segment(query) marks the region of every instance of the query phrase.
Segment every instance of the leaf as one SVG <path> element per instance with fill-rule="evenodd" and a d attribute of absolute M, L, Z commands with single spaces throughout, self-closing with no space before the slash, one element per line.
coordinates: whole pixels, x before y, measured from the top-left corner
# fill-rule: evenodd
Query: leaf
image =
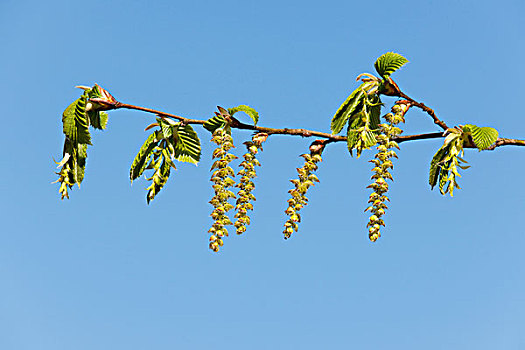
<path fill-rule="evenodd" d="M 63 114 L 62 120 L 63 122 L 63 133 L 74 143 L 87 144 L 91 145 L 91 139 L 88 127 L 88 120 L 85 109 L 86 105 L 87 95 L 85 94 L 67 107 Z"/>
<path fill-rule="evenodd" d="M 217 129 L 225 126 L 226 122 L 226 121 L 222 115 L 217 115 L 207 120 L 203 125 L 204 128 L 212 133 Z"/>
<path fill-rule="evenodd" d="M 157 121 L 161 129 L 163 136 L 164 139 L 171 139 L 174 133 L 174 127 L 170 124 L 172 123 L 167 122 L 163 119 L 159 118 L 157 118 Z"/>
<path fill-rule="evenodd" d="M 489 127 L 479 127 L 475 125 L 468 124 L 463 127 L 463 131 L 469 133 L 472 137 L 473 142 L 479 150 L 485 150 L 495 143 L 498 138 L 499 134 L 497 130 L 493 128 Z"/>
<path fill-rule="evenodd" d="M 85 144 L 78 144 L 75 166 L 74 170 L 75 182 L 80 186 L 84 178 L 87 155 L 87 145 Z"/>
<path fill-rule="evenodd" d="M 153 151 L 157 145 L 158 141 L 158 131 L 155 131 L 148 137 L 140 149 L 137 155 L 133 161 L 130 170 L 130 178 L 131 182 L 141 176 L 149 162 Z"/>
<path fill-rule="evenodd" d="M 387 77 L 405 64 L 409 62 L 406 58 L 399 54 L 393 52 L 389 52 L 380 56 L 376 61 L 374 65 L 376 70 L 380 76 L 384 78 Z"/>
<path fill-rule="evenodd" d="M 369 97 L 369 99 L 372 105 L 373 106 L 369 107 L 370 113 L 369 112 L 370 116 L 369 126 L 371 130 L 375 130 L 379 129 L 380 119 L 380 115 L 382 106 L 382 102 L 378 95 L 373 95 Z"/>
<path fill-rule="evenodd" d="M 349 123 L 347 131 L 347 146 L 350 153 L 352 154 L 352 149 L 354 149 L 359 139 L 360 132 L 357 129 L 363 126 L 364 124 L 361 117 L 359 116 L 363 113 L 358 113 Z"/>
<path fill-rule="evenodd" d="M 174 128 L 176 141 L 174 145 L 175 157 L 178 161 L 189 162 L 189 163 L 198 164 L 201 154 L 201 150 L 200 141 L 197 134 L 190 125 L 184 125 L 180 124 Z"/>
<path fill-rule="evenodd" d="M 93 128 L 101 130 L 107 129 L 106 128 L 108 120 L 108 114 L 102 111 L 101 111 L 92 110 L 87 112 L 87 115 L 89 119 L 89 123 Z"/>
<path fill-rule="evenodd" d="M 165 185 L 170 175 L 171 167 L 171 163 L 170 156 L 166 149 L 162 149 L 161 153 L 158 155 L 158 159 L 155 163 L 155 171 L 152 176 L 147 180 L 151 180 L 151 185 L 147 188 L 148 192 L 146 196 L 147 201 L 148 205 L 155 197 Z"/>
<path fill-rule="evenodd" d="M 239 106 L 232 108 L 228 109 L 229 114 L 232 116 L 236 113 L 240 111 L 245 113 L 250 116 L 256 126 L 259 118 L 259 115 L 257 111 L 253 108 L 249 106 L 245 105 L 239 105 Z"/>
<path fill-rule="evenodd" d="M 447 148 L 446 146 L 442 146 L 436 153 L 433 158 L 431 162 L 429 176 L 429 184 L 431 185 L 431 189 L 433 189 L 437 182 L 441 168 L 440 164 L 443 160 L 445 157 L 447 153 Z"/>
<path fill-rule="evenodd" d="M 367 83 L 363 83 L 355 90 L 351 94 L 339 108 L 332 119 L 331 124 L 331 130 L 333 134 L 338 134 L 343 128 L 348 120 L 354 113 L 358 108 L 358 107 L 363 101 L 365 94 L 364 87 Z"/>
<path fill-rule="evenodd" d="M 91 89 L 87 90 L 86 91 L 88 95 L 89 98 L 99 98 L 103 97 L 103 96 L 100 90 L 98 85 L 96 83 Z"/>
<path fill-rule="evenodd" d="M 364 146 L 365 148 L 369 148 L 373 146 L 377 143 L 375 135 L 371 130 L 366 129 L 362 134 L 362 136 L 361 136 L 364 140 Z"/>

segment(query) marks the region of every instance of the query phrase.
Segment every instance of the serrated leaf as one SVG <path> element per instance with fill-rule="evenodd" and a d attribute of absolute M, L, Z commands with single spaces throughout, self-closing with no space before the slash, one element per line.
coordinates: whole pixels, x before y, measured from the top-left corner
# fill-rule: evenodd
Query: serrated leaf
<path fill-rule="evenodd" d="M 365 93 L 363 89 L 366 83 L 362 83 L 357 89 L 353 91 L 336 112 L 331 122 L 331 130 L 333 134 L 338 134 L 343 128 L 350 117 L 354 115 L 356 110 L 360 110 L 358 107 L 362 104 L 364 99 Z"/>
<path fill-rule="evenodd" d="M 384 78 L 387 77 L 408 62 L 410 62 L 406 58 L 399 54 L 393 52 L 389 52 L 380 56 L 376 61 L 374 65 L 376 70 L 380 76 Z"/>
<path fill-rule="evenodd" d="M 429 184 L 431 185 L 431 189 L 433 189 L 436 184 L 439 177 L 439 173 L 441 169 L 440 164 L 443 160 L 445 157 L 447 153 L 446 146 L 442 146 L 436 153 L 432 159 L 430 167 L 429 178 Z"/>
<path fill-rule="evenodd" d="M 78 144 L 76 159 L 74 173 L 75 178 L 75 182 L 80 186 L 84 178 L 87 155 L 87 145 L 85 144 Z"/>
<path fill-rule="evenodd" d="M 359 139 L 360 132 L 356 129 L 358 129 L 364 125 L 364 122 L 363 122 L 361 117 L 359 116 L 363 113 L 358 113 L 349 123 L 347 130 L 347 146 L 350 153 L 351 155 L 352 153 L 352 149 L 354 149 Z"/>
<path fill-rule="evenodd" d="M 87 112 L 87 115 L 89 119 L 89 123 L 93 128 L 97 129 L 102 130 L 106 129 L 108 118 L 108 114 L 102 111 L 101 111 L 92 110 Z"/>
<path fill-rule="evenodd" d="M 239 106 L 232 108 L 228 109 L 229 114 L 232 116 L 236 113 L 239 112 L 243 112 L 250 116 L 256 126 L 259 118 L 259 115 L 257 111 L 253 108 L 249 106 L 245 105 L 239 105 Z"/>
<path fill-rule="evenodd" d="M 497 130 L 493 128 L 489 127 L 479 127 L 475 125 L 470 124 L 463 126 L 463 131 L 471 134 L 473 142 L 479 150 L 485 150 L 494 144 L 498 138 L 499 134 Z"/>
<path fill-rule="evenodd" d="M 365 148 L 369 148 L 373 146 L 377 143 L 375 135 L 372 131 L 367 129 L 362 134 L 362 136 L 364 140 L 364 146 Z"/>
<path fill-rule="evenodd" d="M 98 85 L 95 84 L 91 89 L 87 90 L 86 91 L 88 95 L 89 98 L 99 98 L 103 97 L 103 96 L 100 90 Z"/>
<path fill-rule="evenodd" d="M 170 156 L 166 149 L 162 149 L 162 152 L 160 153 L 158 161 L 156 163 L 155 171 L 153 175 L 147 180 L 151 180 L 151 185 L 147 189 L 148 191 L 146 197 L 148 205 L 156 196 L 165 185 L 170 175 L 171 167 L 171 163 Z"/>
<path fill-rule="evenodd" d="M 91 139 L 88 127 L 89 122 L 85 111 L 87 98 L 86 93 L 67 107 L 63 114 L 62 120 L 63 122 L 63 133 L 74 143 L 87 144 L 91 145 Z"/>
<path fill-rule="evenodd" d="M 212 133 L 217 129 L 225 126 L 226 122 L 223 116 L 221 115 L 217 115 L 207 120 L 203 125 L 204 128 Z"/>
<path fill-rule="evenodd" d="M 369 122 L 369 126 L 371 130 L 375 130 L 379 129 L 380 119 L 381 110 L 382 106 L 382 102 L 378 95 L 372 95 L 372 96 L 368 98 L 373 105 L 368 109 L 370 110 L 369 117 L 370 118 Z"/>
<path fill-rule="evenodd" d="M 448 178 L 447 180 L 448 171 L 445 167 L 442 166 L 440 169 L 439 177 L 440 175 L 439 183 L 439 187 L 440 193 L 444 195 L 446 192 L 444 189 L 446 182 L 447 184 Z M 447 189 L 448 191 L 448 188 Z"/>
<path fill-rule="evenodd" d="M 164 139 L 171 139 L 174 133 L 174 127 L 170 124 L 172 123 L 167 122 L 163 119 L 159 118 L 157 118 L 157 121 L 161 129 L 162 133 Z"/>
<path fill-rule="evenodd" d="M 155 131 L 148 137 L 140 149 L 137 155 L 133 161 L 130 170 L 130 178 L 131 182 L 141 176 L 149 162 L 151 158 L 152 153 L 157 145 L 158 141 L 158 131 Z"/>
<path fill-rule="evenodd" d="M 198 164 L 201 154 L 201 150 L 200 141 L 197 134 L 190 125 L 183 125 L 179 124 L 178 126 L 174 128 L 176 141 L 174 145 L 174 149 L 175 157 L 178 161 L 189 162 L 189 163 Z"/>

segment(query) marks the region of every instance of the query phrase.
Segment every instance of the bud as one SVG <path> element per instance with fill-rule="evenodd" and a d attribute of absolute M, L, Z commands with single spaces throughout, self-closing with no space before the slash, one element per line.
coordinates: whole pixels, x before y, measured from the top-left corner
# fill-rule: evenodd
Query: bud
<path fill-rule="evenodd" d="M 101 111 L 114 109 L 117 103 L 116 99 L 106 90 L 102 88 L 96 83 L 91 92 L 101 97 L 93 97 L 88 100 L 92 103 L 90 110 L 94 110 Z M 80 87 L 83 88 L 85 87 Z"/>
<path fill-rule="evenodd" d="M 260 146 L 263 142 L 265 142 L 268 137 L 268 134 L 266 133 L 256 133 L 252 138 L 252 140 L 255 144 Z"/>

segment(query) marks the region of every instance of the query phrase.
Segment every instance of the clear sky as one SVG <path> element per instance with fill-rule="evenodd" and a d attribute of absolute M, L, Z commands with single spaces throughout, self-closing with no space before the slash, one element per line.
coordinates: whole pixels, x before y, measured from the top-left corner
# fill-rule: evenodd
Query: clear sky
<path fill-rule="evenodd" d="M 328 146 L 318 173 L 321 183 L 311 190 L 299 232 L 286 242 L 281 235 L 288 189 L 311 139 L 271 136 L 259 157 L 262 167 L 256 182 L 256 202 L 251 225 L 243 236 L 230 236 L 218 255 L 207 248 L 211 191 L 209 176 L 212 148 L 207 130 L 196 128 L 204 146 L 200 165 L 181 164 L 159 196 L 148 206 L 145 199 L 145 181 L 128 184 L 129 165 L 147 135 L 142 129 L 154 119 L 148 114 L 121 110 L 112 112 L 106 132 L 94 132 L 94 147 L 90 147 L 86 177 L 81 189 L 74 188 L 68 202 L 59 199 L 53 160 L 62 157 L 61 113 L 80 93 L 74 86 L 100 84 L 122 101 L 199 119 L 210 118 L 216 106 L 252 105 L 260 112 L 260 125 L 276 127 L 304 127 L 328 132 L 332 115 L 356 85 L 355 78 L 360 72 L 373 72 L 373 61 L 384 52 L 396 50 L 411 61 L 393 76 L 405 92 L 431 106 L 449 125 L 468 124 L 496 127 L 504 137 L 525 138 L 523 115 L 524 1 L 510 1 L 183 1 L 0 1 L 2 133 L 0 152 L 1 189 L 0 276 L 0 350 L 176 349 L 525 349 L 525 230 L 522 222 L 525 205 L 524 167 L 525 148 L 506 146 L 491 152 L 466 151 L 465 157 L 472 167 L 462 172 L 461 187 L 452 199 L 428 188 L 428 165 L 441 140 L 404 143 L 395 164 L 390 207 L 381 239 L 374 244 L 368 242 L 366 205 L 372 153 L 366 151 L 360 159 L 350 158 L 343 143 Z M 408 112 L 404 134 L 439 131 L 427 115 L 415 110 Z M 240 146 L 251 134 L 234 131 L 235 143 Z"/>

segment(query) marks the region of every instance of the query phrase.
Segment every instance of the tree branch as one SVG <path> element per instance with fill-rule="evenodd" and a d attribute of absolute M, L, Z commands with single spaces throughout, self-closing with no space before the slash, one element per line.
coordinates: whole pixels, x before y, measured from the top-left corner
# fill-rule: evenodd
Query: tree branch
<path fill-rule="evenodd" d="M 438 118 L 435 113 L 434 110 L 425 105 L 424 103 L 418 102 L 408 96 L 404 93 L 400 91 L 399 92 L 399 97 L 403 98 L 407 100 L 413 105 L 421 109 L 431 116 L 435 124 L 439 126 L 444 130 L 446 131 L 448 128 L 447 124 Z"/>
<path fill-rule="evenodd" d="M 327 143 L 338 142 L 346 142 L 347 138 L 341 135 L 337 135 L 311 130 L 300 128 L 275 128 L 256 126 L 239 122 L 236 118 L 232 118 L 234 122 L 230 127 L 243 130 L 252 130 L 258 132 L 263 132 L 270 135 L 275 134 L 308 137 L 318 137 L 327 139 Z M 179 120 L 187 124 L 205 124 L 207 120 L 192 119 L 148 108 L 119 102 L 113 104 L 111 109 L 119 109 L 123 108 L 142 111 L 160 116 L 167 117 Z M 409 141 L 440 138 L 445 137 L 443 132 L 428 133 L 402 136 L 392 139 L 398 143 Z M 434 111 L 422 103 L 417 102 L 401 92 L 402 97 L 408 100 L 412 104 L 422 109 L 432 116 L 434 122 L 445 130 L 448 129 L 447 125 L 436 117 Z M 496 142 L 487 150 L 493 150 L 497 147 L 508 145 L 525 146 L 525 140 L 512 139 L 508 138 L 498 138 Z M 465 145 L 466 148 L 473 148 L 476 146 L 470 145 Z"/>

